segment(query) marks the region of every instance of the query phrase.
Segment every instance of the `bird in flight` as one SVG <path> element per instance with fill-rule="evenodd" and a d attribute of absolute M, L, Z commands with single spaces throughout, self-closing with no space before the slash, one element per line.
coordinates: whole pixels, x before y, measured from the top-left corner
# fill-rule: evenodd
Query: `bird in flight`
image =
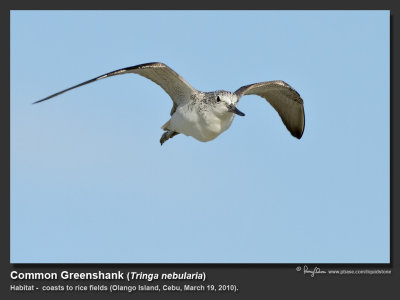
<path fill-rule="evenodd" d="M 51 95 L 33 103 L 39 103 L 50 99 L 70 90 L 108 77 L 130 73 L 141 75 L 151 80 L 160 86 L 172 99 L 173 105 L 170 113 L 171 117 L 161 128 L 165 131 L 162 135 L 160 140 L 161 144 L 179 134 L 191 136 L 200 141 L 206 142 L 214 139 L 230 127 L 235 115 L 242 116 L 246 115 L 237 108 L 238 100 L 245 95 L 257 95 L 267 100 L 278 113 L 286 127 L 293 136 L 299 139 L 303 136 L 305 120 L 303 101 L 299 94 L 288 84 L 282 81 L 268 81 L 242 86 L 234 92 L 221 90 L 210 92 L 202 92 L 195 89 L 184 79 L 173 70 L 163 63 L 153 62 L 133 66 L 116 70 L 86 81 Z"/>

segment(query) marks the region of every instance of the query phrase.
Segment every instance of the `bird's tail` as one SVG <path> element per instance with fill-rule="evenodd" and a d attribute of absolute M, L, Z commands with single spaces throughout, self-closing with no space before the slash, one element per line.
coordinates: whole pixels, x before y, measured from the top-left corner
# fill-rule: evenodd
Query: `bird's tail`
<path fill-rule="evenodd" d="M 166 122 L 161 128 L 166 131 L 169 130 L 170 120 Z"/>

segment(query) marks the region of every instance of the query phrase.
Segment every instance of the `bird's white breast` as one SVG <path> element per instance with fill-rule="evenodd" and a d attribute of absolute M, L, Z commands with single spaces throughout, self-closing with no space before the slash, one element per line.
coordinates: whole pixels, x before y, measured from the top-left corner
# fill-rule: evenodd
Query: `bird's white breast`
<path fill-rule="evenodd" d="M 206 142 L 214 139 L 224 131 L 229 128 L 233 120 L 234 114 L 228 113 L 222 117 L 216 116 L 213 112 L 204 110 L 199 110 L 198 107 L 191 107 L 187 104 L 178 107 L 175 113 L 172 115 L 169 128 L 174 131 L 193 137 L 202 142 Z"/>

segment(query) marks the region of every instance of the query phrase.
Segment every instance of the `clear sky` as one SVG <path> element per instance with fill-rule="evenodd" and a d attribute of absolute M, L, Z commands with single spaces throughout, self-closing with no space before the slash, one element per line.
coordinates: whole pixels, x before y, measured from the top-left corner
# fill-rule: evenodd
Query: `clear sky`
<path fill-rule="evenodd" d="M 389 11 L 11 11 L 11 263 L 58 263 L 213 262 L 254 263 L 388 263 L 390 258 L 389 229 L 389 112 Z M 160 147 L 161 126 L 168 120 L 172 102 L 162 89 L 147 79 L 132 74 L 113 77 L 73 90 L 47 102 L 35 105 L 31 103 L 60 90 L 115 69 L 155 61 L 164 62 L 186 79 L 192 86 L 201 91 L 226 90 L 234 91 L 243 85 L 267 80 L 283 80 L 295 88 L 304 100 L 306 119 L 305 131 L 301 141 L 293 138 L 269 103 L 257 96 L 244 96 L 237 107 L 247 115 L 235 118 L 230 129 L 206 144 L 180 134 Z"/>

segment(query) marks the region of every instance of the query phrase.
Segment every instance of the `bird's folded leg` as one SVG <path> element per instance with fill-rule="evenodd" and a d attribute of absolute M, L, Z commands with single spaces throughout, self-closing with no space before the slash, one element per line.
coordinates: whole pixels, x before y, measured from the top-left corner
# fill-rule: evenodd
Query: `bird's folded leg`
<path fill-rule="evenodd" d="M 161 137 L 160 142 L 161 145 L 163 145 L 163 143 L 169 139 L 174 137 L 174 136 L 179 134 L 178 132 L 174 132 L 174 131 L 167 130 Z"/>

